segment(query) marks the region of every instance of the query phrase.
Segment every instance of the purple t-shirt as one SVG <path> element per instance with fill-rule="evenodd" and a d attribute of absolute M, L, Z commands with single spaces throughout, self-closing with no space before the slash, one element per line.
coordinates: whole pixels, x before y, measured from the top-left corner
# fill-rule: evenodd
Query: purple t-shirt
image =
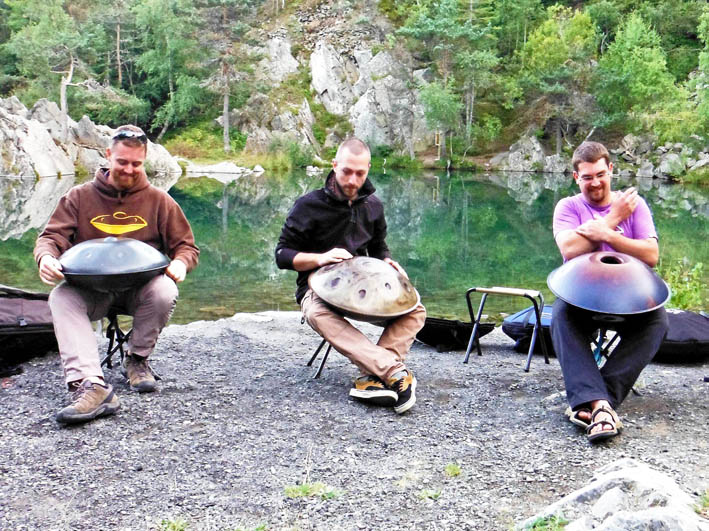
<path fill-rule="evenodd" d="M 554 239 L 562 230 L 573 230 L 587 221 L 604 217 L 611 211 L 611 204 L 603 207 L 596 207 L 589 204 L 584 200 L 583 195 L 580 193 L 574 196 L 565 198 L 557 203 L 554 213 L 553 222 L 553 229 Z M 658 238 L 650 210 L 643 198 L 638 197 L 637 205 L 630 217 L 620 223 L 619 227 L 623 235 L 632 239 L 644 239 L 652 237 Z M 606 251 L 616 251 L 604 241 L 601 245 L 599 250 Z"/>

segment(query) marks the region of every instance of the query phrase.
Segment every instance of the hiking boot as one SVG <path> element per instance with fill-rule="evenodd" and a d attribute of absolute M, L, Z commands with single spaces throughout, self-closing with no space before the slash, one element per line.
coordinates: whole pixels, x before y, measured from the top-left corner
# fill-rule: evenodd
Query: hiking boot
<path fill-rule="evenodd" d="M 156 388 L 156 379 L 154 374 L 148 363 L 148 358 L 135 355 L 127 354 L 124 358 L 122 366 L 122 373 L 128 380 L 130 384 L 130 388 L 140 393 L 153 392 Z"/>
<path fill-rule="evenodd" d="M 415 392 L 417 382 L 412 372 L 408 368 L 395 373 L 388 381 L 388 387 L 397 393 L 398 398 L 394 407 L 396 413 L 401 414 L 409 410 L 415 404 L 416 400 Z"/>
<path fill-rule="evenodd" d="M 398 397 L 396 393 L 392 390 L 387 388 L 383 382 L 377 377 L 373 375 L 366 375 L 360 377 L 355 380 L 353 387 L 348 394 L 352 397 L 375 405 L 391 407 L 395 405 Z"/>
<path fill-rule="evenodd" d="M 111 385 L 102 385 L 85 379 L 80 385 L 76 386 L 72 396 L 72 403 L 58 412 L 56 416 L 57 421 L 64 424 L 69 424 L 85 422 L 96 418 L 102 416 L 114 414 L 120 407 L 119 401 Z"/>

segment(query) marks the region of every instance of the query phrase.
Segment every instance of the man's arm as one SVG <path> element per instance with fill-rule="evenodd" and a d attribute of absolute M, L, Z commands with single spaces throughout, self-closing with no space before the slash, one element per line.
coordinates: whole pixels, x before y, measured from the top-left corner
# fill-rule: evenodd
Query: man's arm
<path fill-rule="evenodd" d="M 345 249 L 339 248 L 334 248 L 324 253 L 311 253 L 299 252 L 293 257 L 292 264 L 293 268 L 297 271 L 308 271 L 332 263 L 337 263 L 352 258 L 352 254 Z"/>

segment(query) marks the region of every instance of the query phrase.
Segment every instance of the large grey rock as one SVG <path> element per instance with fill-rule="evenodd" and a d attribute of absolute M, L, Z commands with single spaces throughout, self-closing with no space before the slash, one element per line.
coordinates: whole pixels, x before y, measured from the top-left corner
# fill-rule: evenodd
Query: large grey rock
<path fill-rule="evenodd" d="M 373 145 L 383 145 L 398 146 L 411 152 L 427 147 L 430 134 L 426 125 L 423 106 L 420 102 L 417 89 L 412 88 L 412 81 L 406 68 L 388 52 L 381 52 L 372 57 L 370 50 L 360 50 L 356 55 L 358 61 L 359 77 L 354 86 L 354 94 L 360 98 L 349 111 L 350 119 L 354 129 L 354 134 Z"/>
<path fill-rule="evenodd" d="M 546 173 L 566 173 L 570 171 L 570 162 L 567 157 L 563 157 L 559 154 L 555 154 L 544 158 L 543 171 Z"/>
<path fill-rule="evenodd" d="M 266 42 L 264 57 L 258 64 L 256 70 L 258 79 L 265 79 L 277 85 L 291 74 L 297 72 L 299 65 L 298 61 L 291 55 L 291 45 L 288 39 L 279 36 L 270 39 Z"/>
<path fill-rule="evenodd" d="M 5 109 L 8 113 L 24 117 L 26 117 L 28 111 L 24 104 L 15 96 L 11 96 L 10 98 L 4 99 L 0 99 L 0 108 Z"/>
<path fill-rule="evenodd" d="M 349 65 L 335 50 L 331 45 L 322 40 L 317 43 L 310 59 L 311 83 L 316 92 L 317 98 L 329 112 L 339 115 L 346 115 L 355 99 L 350 79 L 353 65 Z"/>
<path fill-rule="evenodd" d="M 44 126 L 35 120 L 27 120 L 23 116 L 11 114 L 0 107 L 0 171 L 5 177 L 0 180 L 0 240 L 20 236 L 30 228 L 39 228 L 44 224 L 59 199 L 74 183 L 74 166 L 72 161 L 55 143 Z"/>
<path fill-rule="evenodd" d="M 669 153 L 662 157 L 658 170 L 660 174 L 664 176 L 671 176 L 675 177 L 680 176 L 685 173 L 685 165 L 680 156 L 675 153 Z"/>
<path fill-rule="evenodd" d="M 629 458 L 625 458 L 609 464 L 597 470 L 589 484 L 547 507 L 532 517 L 517 525 L 516 529 L 527 529 L 534 521 L 560 515 L 570 522 L 566 529 L 584 530 L 625 531 L 639 530 L 648 531 L 709 531 L 709 521 L 696 514 L 693 509 L 694 500 L 677 485 L 672 479 L 642 463 Z"/>
<path fill-rule="evenodd" d="M 544 168 L 545 157 L 543 149 L 538 139 L 533 136 L 524 136 L 511 146 L 507 158 L 500 169 L 511 171 L 525 172 L 540 171 Z"/>
<path fill-rule="evenodd" d="M 690 170 L 697 170 L 708 165 L 709 165 L 709 158 L 703 158 L 693 163 L 695 164 L 691 165 Z"/>
<path fill-rule="evenodd" d="M 645 160 L 641 162 L 641 163 L 635 175 L 640 178 L 653 178 L 655 171 L 654 165 L 649 161 Z"/>
<path fill-rule="evenodd" d="M 62 125 L 63 114 L 58 106 L 55 102 L 42 98 L 36 102 L 32 108 L 27 114 L 27 118 L 36 120 L 45 126 L 51 137 L 58 142 L 63 142 Z M 68 130 L 67 141 L 73 141 L 71 131 L 76 127 L 77 123 L 69 117 L 67 121 Z"/>
<path fill-rule="evenodd" d="M 60 198 L 75 182 L 75 167 L 82 166 L 91 176 L 99 166 L 106 166 L 105 150 L 109 143 L 114 130 L 105 126 L 97 126 L 86 116 L 77 123 L 69 119 L 69 134 L 67 143 L 61 143 L 61 113 L 55 103 L 40 99 L 29 112 L 16 100 L 0 100 L 0 173 L 9 176 L 0 180 L 0 196 L 3 202 L 0 211 L 0 239 L 19 236 L 31 228 L 40 228 L 48 219 Z M 148 142 L 146 165 L 151 183 L 163 189 L 169 189 L 181 175 L 181 168 L 164 147 Z"/>

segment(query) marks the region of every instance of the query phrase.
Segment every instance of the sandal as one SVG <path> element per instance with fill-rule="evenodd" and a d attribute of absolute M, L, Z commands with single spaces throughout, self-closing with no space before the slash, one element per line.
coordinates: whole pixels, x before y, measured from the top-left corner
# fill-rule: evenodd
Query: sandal
<path fill-rule="evenodd" d="M 587 429 L 590 423 L 589 421 L 584 419 L 579 416 L 579 413 L 587 413 L 590 415 L 592 412 L 589 407 L 584 406 L 574 411 L 569 407 L 565 410 L 565 414 L 571 423 L 584 429 L 585 430 Z"/>
<path fill-rule="evenodd" d="M 594 442 L 611 438 L 617 436 L 622 428 L 622 424 L 614 410 L 607 406 L 603 405 L 592 411 L 591 422 L 586 429 L 587 436 L 590 442 Z M 612 420 L 594 420 L 599 413 L 604 413 L 610 416 Z M 610 426 L 611 429 L 603 429 L 594 433 L 590 433 L 596 426 Z"/>

